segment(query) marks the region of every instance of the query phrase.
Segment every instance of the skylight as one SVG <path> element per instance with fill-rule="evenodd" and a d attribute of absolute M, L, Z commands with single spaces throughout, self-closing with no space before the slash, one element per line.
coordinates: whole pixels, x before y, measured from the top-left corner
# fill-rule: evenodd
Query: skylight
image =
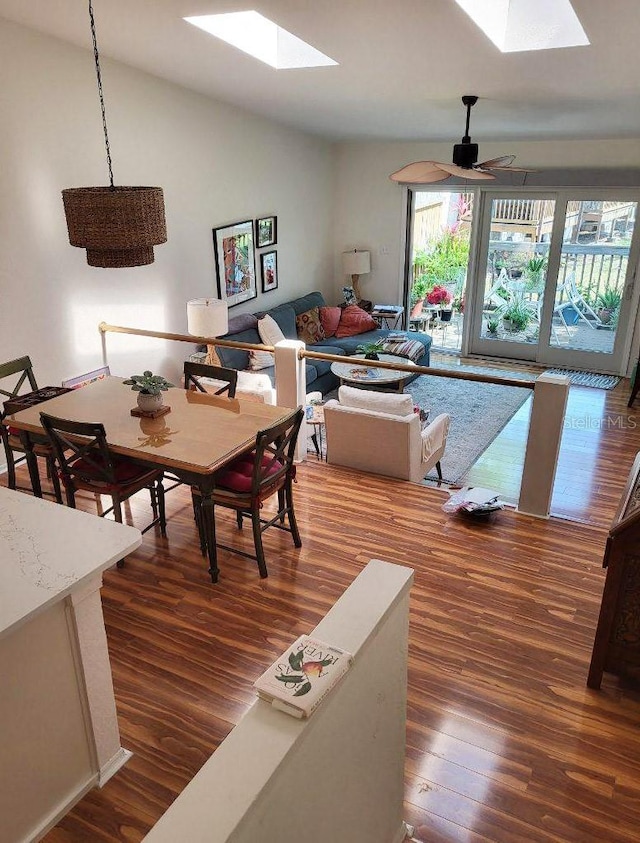
<path fill-rule="evenodd" d="M 184 20 L 223 40 L 254 57 L 277 69 L 285 69 L 337 65 L 335 61 L 255 11 L 185 17 Z"/>
<path fill-rule="evenodd" d="M 528 51 L 585 45 L 590 43 L 569 0 L 487 0 L 455 0 L 458 4 L 486 34 L 502 52 Z"/>

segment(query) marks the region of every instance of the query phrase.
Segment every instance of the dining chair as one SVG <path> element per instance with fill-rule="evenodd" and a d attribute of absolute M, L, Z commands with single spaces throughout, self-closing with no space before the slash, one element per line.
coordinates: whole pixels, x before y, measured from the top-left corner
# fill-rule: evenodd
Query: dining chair
<path fill-rule="evenodd" d="M 192 389 L 217 395 L 227 394 L 230 399 L 235 397 L 238 373 L 237 370 L 213 365 L 203 364 L 186 361 L 184 364 L 184 385 L 185 389 Z M 212 387 L 212 390 L 207 390 L 204 385 L 200 382 L 200 378 L 223 382 L 219 388 Z"/>
<path fill-rule="evenodd" d="M 162 483 L 163 470 L 158 468 L 149 469 L 121 456 L 112 454 L 109 448 L 104 427 L 101 423 L 72 421 L 55 417 L 41 411 L 40 418 L 52 447 L 65 491 L 67 506 L 76 508 L 75 494 L 80 490 L 112 497 L 112 506 L 100 513 L 101 517 L 113 512 L 116 521 L 123 523 L 121 504 L 133 495 L 145 488 L 149 489 L 154 519 L 140 532 L 144 532 L 159 524 L 162 536 L 166 538 L 166 525 L 164 491 Z M 124 561 L 119 559 L 118 567 L 122 567 Z"/>
<path fill-rule="evenodd" d="M 237 370 L 213 365 L 184 361 L 184 389 L 217 395 L 226 395 L 230 398 L 235 398 L 238 374 Z M 165 471 L 163 477 L 173 484 L 165 488 L 165 492 L 171 491 L 184 483 L 179 478 L 169 471 Z M 208 390 L 200 380 L 202 378 L 217 381 L 220 385 L 216 384 L 210 385 Z M 194 509 L 194 517 L 197 517 Z"/>
<path fill-rule="evenodd" d="M 23 387 L 27 385 L 29 392 L 36 392 L 38 388 L 31 361 L 27 355 L 0 365 L 0 381 L 14 376 L 13 386 L 4 389 L 0 384 L 0 396 L 5 396 L 5 404 L 23 394 Z M 20 438 L 19 431 L 2 423 L 7 413 L 1 408 L 0 413 L 0 434 L 5 452 L 7 467 L 7 478 L 8 488 L 21 491 L 33 491 L 24 487 L 17 486 L 16 479 L 16 466 L 26 460 L 26 450 Z M 46 464 L 47 476 L 51 479 L 56 500 L 61 504 L 62 500 L 60 485 L 54 463 L 54 456 L 52 448 L 49 443 L 36 443 L 33 448 L 35 455 L 44 459 Z"/>
<path fill-rule="evenodd" d="M 294 458 L 297 440 L 304 413 L 302 406 L 295 411 L 280 422 L 257 433 L 255 445 L 251 451 L 241 455 L 214 475 L 215 486 L 211 496 L 215 514 L 215 505 L 235 510 L 238 528 L 242 530 L 244 517 L 251 518 L 255 554 L 251 554 L 234 547 L 218 544 L 219 547 L 242 556 L 256 560 L 261 579 L 268 576 L 261 534 L 271 526 L 291 533 L 295 547 L 299 548 L 302 544 L 295 516 L 292 491 L 295 474 Z M 200 515 L 201 498 L 197 490 L 191 489 L 203 556 L 207 550 Z M 278 500 L 277 512 L 270 518 L 260 517 L 264 501 L 277 494 Z"/>

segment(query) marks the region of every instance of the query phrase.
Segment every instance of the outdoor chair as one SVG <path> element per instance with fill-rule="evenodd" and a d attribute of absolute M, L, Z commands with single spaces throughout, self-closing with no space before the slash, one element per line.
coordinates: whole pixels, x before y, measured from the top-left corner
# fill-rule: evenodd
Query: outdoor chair
<path fill-rule="evenodd" d="M 166 538 L 166 526 L 164 492 L 162 481 L 162 469 L 149 469 L 130 460 L 110 452 L 104 426 L 100 423 L 71 421 L 40 413 L 41 422 L 50 440 L 65 491 L 67 507 L 76 508 L 75 494 L 82 490 L 94 494 L 111 496 L 112 506 L 100 513 L 101 518 L 113 511 L 116 522 L 123 523 L 121 504 L 135 494 L 145 488 L 149 489 L 154 519 L 140 532 L 145 533 L 156 524 L 160 526 L 162 536 Z M 119 559 L 118 567 L 122 567 L 124 561 Z"/>
<path fill-rule="evenodd" d="M 556 300 L 553 313 L 553 317 L 558 316 L 567 333 L 570 334 L 565 316 L 565 311 L 571 308 L 578 313 L 578 317 L 594 330 L 596 328 L 603 323 L 595 311 L 582 296 L 577 287 L 575 280 L 575 275 L 572 271 L 567 275 L 562 285 L 557 289 Z"/>
<path fill-rule="evenodd" d="M 5 403 L 20 396 L 25 383 L 31 393 L 37 391 L 38 387 L 33 371 L 31 360 L 27 355 L 0 365 L 0 380 L 14 376 L 18 379 L 10 389 L 0 387 L 0 395 L 6 399 Z M 26 459 L 26 450 L 20 438 L 18 430 L 6 426 L 2 423 L 6 413 L 0 409 L 0 434 L 5 452 L 7 467 L 7 487 L 13 490 L 32 491 L 16 485 L 16 466 Z M 37 443 L 32 447 L 36 456 L 44 459 L 46 463 L 47 475 L 51 480 L 57 502 L 62 503 L 61 489 L 55 468 L 53 451 L 49 443 Z"/>
<path fill-rule="evenodd" d="M 294 458 L 297 440 L 304 413 L 304 408 L 300 407 L 285 419 L 269 428 L 258 432 L 253 450 L 238 457 L 214 475 L 215 486 L 212 495 L 215 519 L 215 505 L 235 510 L 238 529 L 242 529 L 244 516 L 251 518 L 255 555 L 221 544 L 216 546 L 234 553 L 257 561 L 260 577 L 265 579 L 268 575 L 261 534 L 271 526 L 291 533 L 295 547 L 300 548 L 302 544 L 295 516 L 292 492 L 292 485 L 295 478 Z M 201 520 L 201 497 L 197 489 L 191 489 L 203 556 L 207 551 Z M 277 494 L 278 503 L 277 512 L 270 518 L 261 518 L 263 502 Z"/>
<path fill-rule="evenodd" d="M 328 463 L 419 483 L 433 467 L 442 480 L 440 461 L 444 454 L 451 418 L 446 414 L 439 415 L 422 429 L 419 415 L 415 413 L 411 395 L 388 393 L 341 386 L 339 390 L 339 400 L 328 400 L 324 406 L 324 415 Z"/>

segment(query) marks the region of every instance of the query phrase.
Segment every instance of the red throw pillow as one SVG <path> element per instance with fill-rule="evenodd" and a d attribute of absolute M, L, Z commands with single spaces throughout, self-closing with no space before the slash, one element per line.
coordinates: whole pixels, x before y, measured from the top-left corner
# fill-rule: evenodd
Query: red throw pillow
<path fill-rule="evenodd" d="M 342 309 L 337 306 L 325 306 L 319 308 L 320 321 L 325 333 L 325 338 L 333 337 L 335 334 L 339 324 L 342 313 Z"/>
<path fill-rule="evenodd" d="M 373 330 L 378 328 L 378 324 L 374 318 L 369 314 L 356 305 L 349 305 L 342 310 L 341 319 L 335 334 L 336 338 L 340 338 L 352 336 Z"/>

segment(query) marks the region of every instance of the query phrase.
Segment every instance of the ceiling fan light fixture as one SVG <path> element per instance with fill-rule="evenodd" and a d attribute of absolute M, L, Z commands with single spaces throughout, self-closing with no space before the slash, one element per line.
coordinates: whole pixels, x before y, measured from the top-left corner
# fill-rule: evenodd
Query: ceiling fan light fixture
<path fill-rule="evenodd" d="M 107 127 L 92 0 L 89 0 L 89 13 L 94 53 L 94 59 L 102 116 L 110 183 L 109 187 L 91 187 L 69 188 L 62 191 L 63 202 L 70 244 L 87 250 L 87 263 L 91 266 L 107 268 L 131 267 L 151 264 L 154 260 L 153 247 L 167 241 L 163 193 L 161 187 L 134 186 L 115 186 Z"/>
<path fill-rule="evenodd" d="M 589 45 L 589 40 L 569 0 L 538 0 L 534 3 L 529 0 L 456 0 L 457 4 L 469 15 L 476 24 L 502 52 L 520 52 Z"/>

